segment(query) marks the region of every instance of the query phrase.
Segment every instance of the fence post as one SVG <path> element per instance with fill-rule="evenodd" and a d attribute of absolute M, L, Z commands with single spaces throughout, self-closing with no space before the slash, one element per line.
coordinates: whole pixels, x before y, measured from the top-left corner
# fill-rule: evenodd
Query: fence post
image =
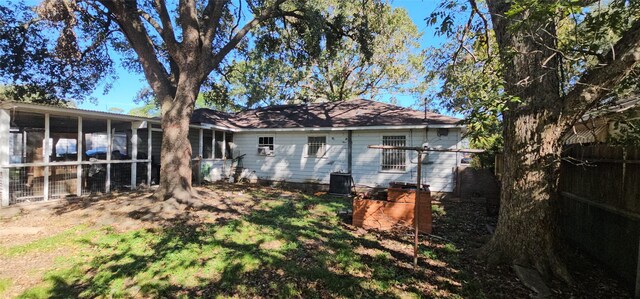
<path fill-rule="evenodd" d="M 635 294 L 634 298 L 636 299 L 640 299 L 640 242 L 639 240 L 638 253 L 638 259 L 636 272 L 635 283 Z"/>

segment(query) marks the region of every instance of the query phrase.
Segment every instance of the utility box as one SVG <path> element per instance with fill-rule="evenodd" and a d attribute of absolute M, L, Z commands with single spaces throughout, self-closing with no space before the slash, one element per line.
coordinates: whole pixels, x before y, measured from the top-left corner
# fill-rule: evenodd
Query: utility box
<path fill-rule="evenodd" d="M 353 181 L 350 173 L 344 173 L 334 172 L 330 174 L 330 179 L 329 194 L 345 195 L 349 195 L 351 193 L 352 181 Z"/>

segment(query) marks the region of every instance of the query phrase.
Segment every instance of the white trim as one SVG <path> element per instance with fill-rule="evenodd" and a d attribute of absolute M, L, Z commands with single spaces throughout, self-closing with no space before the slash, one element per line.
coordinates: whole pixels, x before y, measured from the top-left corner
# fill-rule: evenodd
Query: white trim
<path fill-rule="evenodd" d="M 222 159 L 225 160 L 227 159 L 226 152 L 226 132 L 223 131 L 222 137 L 223 135 L 223 137 L 221 149 L 222 149 Z"/>
<path fill-rule="evenodd" d="M 148 133 L 147 140 L 147 185 L 149 188 L 151 184 L 152 168 L 152 135 L 153 131 L 151 125 L 148 125 L 147 128 L 147 135 Z"/>
<path fill-rule="evenodd" d="M 111 118 L 107 119 L 107 141 L 108 139 L 107 148 L 106 159 L 107 163 L 106 168 L 105 192 L 106 193 L 110 193 L 111 181 L 111 156 L 113 148 L 112 147 L 113 139 L 113 135 L 111 131 L 112 129 L 111 122 Z"/>
<path fill-rule="evenodd" d="M 314 131 L 336 131 L 359 130 L 384 130 L 407 129 L 440 128 L 464 128 L 464 125 L 444 124 L 403 125 L 383 126 L 360 126 L 338 127 L 324 127 L 282 128 L 233 128 L 211 124 L 201 123 L 199 124 L 190 124 L 190 128 L 199 128 L 235 132 L 266 132 L 290 131 L 297 132 L 301 131 L 305 132 Z M 145 121 L 152 124 L 161 124 L 161 120 L 157 118 L 148 118 L 144 117 L 120 114 L 87 110 L 74 108 L 70 108 L 42 105 L 28 103 L 8 102 L 0 102 L 0 109 L 11 109 L 20 108 L 25 111 L 45 113 L 53 113 L 57 115 L 67 115 L 93 117 L 95 118 L 121 120 L 126 121 Z M 162 130 L 154 128 L 152 130 Z"/>
<path fill-rule="evenodd" d="M 50 133 L 50 114 L 45 112 L 45 127 L 44 142 L 43 149 L 44 153 L 43 158 L 43 163 L 47 164 L 44 168 L 43 191 L 43 201 L 48 201 L 49 197 L 49 185 L 50 167 L 47 165 L 50 163 L 50 159 L 51 151 L 49 147 Z"/>
<path fill-rule="evenodd" d="M 81 163 L 84 155 L 83 144 L 83 121 L 81 116 L 77 116 L 78 126 L 78 139 L 76 143 L 77 159 L 77 163 Z M 76 190 L 77 196 L 82 196 L 82 164 L 77 164 L 77 183 Z"/>
<path fill-rule="evenodd" d="M 214 130 L 223 131 L 228 131 L 235 132 L 239 129 L 235 128 L 233 128 L 216 125 L 212 124 L 203 123 L 199 123 L 197 124 L 190 124 L 190 127 L 194 128 L 198 128 Z"/>
<path fill-rule="evenodd" d="M 4 164 L 0 165 L 0 168 L 27 167 L 41 167 L 52 166 L 50 167 L 59 166 L 71 166 L 80 164 L 81 165 L 88 165 L 105 164 L 109 163 L 114 164 L 139 163 L 143 163 L 151 161 L 150 159 L 140 159 L 136 160 L 113 160 L 109 161 L 105 160 L 87 161 L 83 161 L 79 162 L 75 161 L 53 162 L 47 163 L 42 162 L 40 163 L 26 163 Z"/>
<path fill-rule="evenodd" d="M 131 159 L 135 162 L 132 162 L 131 167 L 131 189 L 134 190 L 136 189 L 137 177 L 137 162 L 134 161 L 137 160 L 138 144 L 138 131 L 137 133 L 138 126 L 136 122 L 132 122 L 131 125 L 131 140 L 132 150 Z"/>
<path fill-rule="evenodd" d="M 198 145 L 199 146 L 198 153 L 198 157 L 201 158 L 203 157 L 203 144 L 204 146 L 203 137 L 203 129 L 201 128 L 199 128 L 198 135 L 199 140 L 197 141 L 199 142 Z"/>
<path fill-rule="evenodd" d="M 11 116 L 8 110 L 0 109 L 0 144 L 7 145 L 0 147 L 0 164 L 10 163 L 10 150 L 8 145 L 10 136 L 10 126 Z M 1 188 L 0 189 L 0 206 L 8 206 L 10 202 L 10 190 L 9 169 L 0 169 L 0 179 L 2 180 L 0 183 Z"/>
<path fill-rule="evenodd" d="M 333 131 L 346 131 L 351 130 L 355 131 L 368 130 L 388 130 L 411 129 L 439 128 L 460 128 L 465 127 L 460 125 L 400 125 L 396 126 L 366 126 L 344 127 L 317 127 L 309 128 L 311 127 L 297 128 L 241 128 L 227 129 L 233 132 L 310 132 Z"/>
<path fill-rule="evenodd" d="M 128 115 L 95 111 L 73 108 L 60 107 L 27 103 L 9 102 L 0 102 L 0 108 L 7 109 L 11 109 L 20 108 L 25 111 L 32 112 L 51 113 L 62 116 L 82 116 L 105 119 L 110 119 L 128 121 L 147 121 L 153 123 L 160 124 L 161 120 L 159 119 L 150 118 Z"/>

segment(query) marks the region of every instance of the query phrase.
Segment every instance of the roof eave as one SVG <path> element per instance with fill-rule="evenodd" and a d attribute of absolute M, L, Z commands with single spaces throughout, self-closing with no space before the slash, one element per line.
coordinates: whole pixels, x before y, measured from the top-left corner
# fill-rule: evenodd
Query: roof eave
<path fill-rule="evenodd" d="M 44 113 L 54 113 L 58 115 L 63 115 L 84 116 L 108 119 L 132 121 L 147 121 L 151 123 L 160 124 L 160 119 L 137 116 L 113 113 L 96 111 L 74 108 L 61 107 L 29 103 L 15 102 L 2 102 L 0 105 L 0 109 L 13 109 L 18 108 L 24 111 Z"/>
<path fill-rule="evenodd" d="M 451 124 L 431 124 L 427 125 L 426 124 L 422 125 L 400 125 L 378 126 L 360 126 L 338 127 L 307 127 L 285 128 L 240 128 L 230 129 L 234 132 L 262 132 L 266 131 L 271 132 L 275 131 L 278 132 L 290 131 L 299 132 L 322 131 L 347 131 L 351 130 L 355 131 L 366 130 L 387 130 L 410 129 L 440 128 L 463 128 L 463 125 Z"/>

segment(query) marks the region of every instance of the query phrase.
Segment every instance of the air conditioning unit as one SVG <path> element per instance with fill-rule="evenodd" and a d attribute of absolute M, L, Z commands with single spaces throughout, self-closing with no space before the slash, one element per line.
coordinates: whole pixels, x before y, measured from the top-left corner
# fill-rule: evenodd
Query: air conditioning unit
<path fill-rule="evenodd" d="M 272 151 L 270 147 L 268 146 L 264 146 L 262 147 L 258 147 L 257 152 L 258 155 L 261 156 L 270 156 L 272 155 Z"/>

